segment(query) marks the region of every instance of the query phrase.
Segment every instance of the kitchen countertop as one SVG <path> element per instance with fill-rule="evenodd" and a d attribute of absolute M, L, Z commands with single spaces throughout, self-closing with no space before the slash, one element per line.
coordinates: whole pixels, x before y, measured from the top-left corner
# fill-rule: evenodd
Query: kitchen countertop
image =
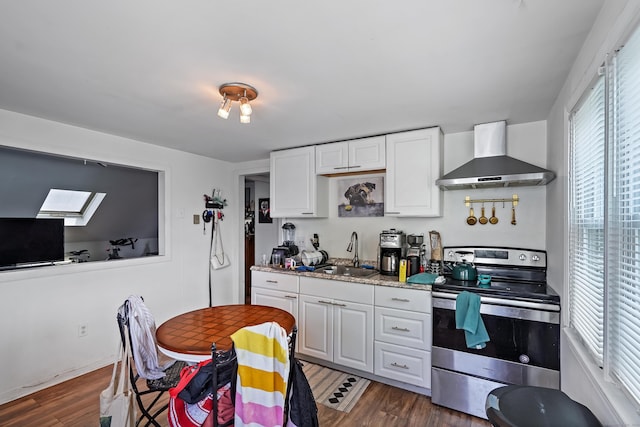
<path fill-rule="evenodd" d="M 428 291 L 432 291 L 432 286 L 423 284 L 415 284 L 399 282 L 397 277 L 376 274 L 366 277 L 357 277 L 337 275 L 331 275 L 320 272 L 300 271 L 274 267 L 254 265 L 250 269 L 253 271 L 259 271 L 283 274 L 317 278 L 339 281 L 368 284 L 379 286 L 395 287 Z"/>

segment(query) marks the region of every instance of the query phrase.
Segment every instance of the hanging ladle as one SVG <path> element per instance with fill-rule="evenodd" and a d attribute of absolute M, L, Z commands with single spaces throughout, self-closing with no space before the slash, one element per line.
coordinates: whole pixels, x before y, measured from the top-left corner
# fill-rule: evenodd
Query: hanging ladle
<path fill-rule="evenodd" d="M 497 224 L 499 220 L 498 219 L 495 214 L 495 203 L 493 203 L 492 210 L 492 215 L 489 219 L 489 222 L 493 225 Z"/>
<path fill-rule="evenodd" d="M 488 219 L 485 215 L 485 211 L 484 202 L 481 208 L 481 215 L 478 221 L 479 221 L 479 223 L 483 225 L 487 224 L 489 220 Z"/>
<path fill-rule="evenodd" d="M 470 225 L 475 225 L 477 221 L 476 217 L 474 215 L 474 211 L 473 207 L 471 207 L 469 216 L 467 218 L 467 224 Z"/>

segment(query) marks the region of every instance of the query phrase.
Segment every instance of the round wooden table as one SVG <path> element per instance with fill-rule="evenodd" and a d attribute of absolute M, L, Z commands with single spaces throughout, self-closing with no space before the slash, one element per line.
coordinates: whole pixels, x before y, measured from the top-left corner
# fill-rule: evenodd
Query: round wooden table
<path fill-rule="evenodd" d="M 256 325 L 271 321 L 276 322 L 290 334 L 295 326 L 295 319 L 290 313 L 277 308 L 258 305 L 226 305 L 203 308 L 182 314 L 168 320 L 158 327 L 156 334 L 157 343 L 161 352 L 172 358 L 189 362 L 198 362 L 211 357 L 211 347 L 214 342 L 218 350 L 229 350 L 232 346 L 231 334 L 244 327 Z"/>

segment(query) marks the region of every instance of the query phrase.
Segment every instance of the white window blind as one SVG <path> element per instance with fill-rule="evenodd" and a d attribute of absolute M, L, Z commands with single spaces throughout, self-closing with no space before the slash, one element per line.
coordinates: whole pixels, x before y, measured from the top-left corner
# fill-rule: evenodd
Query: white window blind
<path fill-rule="evenodd" d="M 609 361 L 605 360 L 608 371 L 640 402 L 640 32 L 636 31 L 634 35 L 617 54 L 613 60 L 611 86 L 611 132 L 609 196 L 608 245 L 607 267 L 608 271 L 608 311 L 610 319 L 607 331 Z"/>
<path fill-rule="evenodd" d="M 640 405 L 640 30 L 634 34 L 620 50 L 613 55 L 605 76 L 598 78 L 585 99 L 570 116 L 570 163 L 569 184 L 570 190 L 569 223 L 569 309 L 570 327 L 576 331 L 609 378 L 621 386 Z"/>
<path fill-rule="evenodd" d="M 582 104 L 571 116 L 571 155 L 569 248 L 569 273 L 570 291 L 569 296 L 570 324 L 579 334 L 600 365 L 602 365 L 604 345 L 604 250 L 605 155 L 605 78 L 600 76 Z"/>

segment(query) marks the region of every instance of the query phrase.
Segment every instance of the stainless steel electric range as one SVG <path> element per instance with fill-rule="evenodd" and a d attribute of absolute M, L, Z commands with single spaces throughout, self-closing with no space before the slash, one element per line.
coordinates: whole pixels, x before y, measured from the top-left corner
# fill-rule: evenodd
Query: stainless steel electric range
<path fill-rule="evenodd" d="M 443 264 L 446 282 L 433 285 L 432 403 L 444 406 L 486 419 L 484 406 L 487 394 L 493 389 L 507 384 L 530 385 L 560 388 L 560 297 L 546 282 L 547 257 L 545 251 L 502 247 L 465 246 L 443 248 Z M 480 295 L 480 314 L 490 339 L 482 349 L 468 348 L 463 330 L 456 329 L 455 316 L 457 296 L 464 290 Z M 465 253 L 466 261 L 472 261 L 479 275 L 490 275 L 491 279 L 489 286 L 473 281 L 455 280 L 450 276 L 461 253 Z"/>

